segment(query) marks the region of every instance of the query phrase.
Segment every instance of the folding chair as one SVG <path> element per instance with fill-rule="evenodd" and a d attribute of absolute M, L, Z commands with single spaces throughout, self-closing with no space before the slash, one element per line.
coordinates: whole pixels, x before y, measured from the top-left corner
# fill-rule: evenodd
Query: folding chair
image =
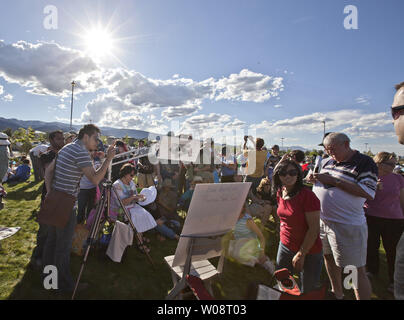
<path fill-rule="evenodd" d="M 224 252 L 222 249 L 222 238 L 228 231 L 216 234 L 204 235 L 194 235 L 190 236 L 184 235 L 180 236 L 189 239 L 186 251 L 186 259 L 184 265 L 177 266 L 173 266 L 175 255 L 168 256 L 164 258 L 170 268 L 174 287 L 165 299 L 169 300 L 177 298 L 182 298 L 182 292 L 186 287 L 190 288 L 197 299 L 212 299 L 213 295 L 211 283 L 215 276 L 222 272 L 224 260 Z M 216 256 L 220 256 L 219 262 L 217 268 L 206 259 L 206 255 L 210 258 Z"/>

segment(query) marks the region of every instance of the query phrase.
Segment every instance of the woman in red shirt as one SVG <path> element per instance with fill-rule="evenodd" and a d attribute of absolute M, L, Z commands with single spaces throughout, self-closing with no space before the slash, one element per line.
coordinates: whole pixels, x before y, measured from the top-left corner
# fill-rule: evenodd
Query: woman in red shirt
<path fill-rule="evenodd" d="M 303 186 L 303 174 L 301 168 L 294 161 L 288 160 L 283 160 L 276 168 L 273 175 L 272 188 L 272 195 L 276 197 L 278 206 L 277 213 L 280 219 L 280 240 L 277 257 L 277 264 L 276 269 L 286 268 L 292 273 L 299 273 L 302 292 L 308 292 L 314 289 L 318 286 L 323 262 L 321 241 L 319 236 L 320 202 L 313 192 Z"/>

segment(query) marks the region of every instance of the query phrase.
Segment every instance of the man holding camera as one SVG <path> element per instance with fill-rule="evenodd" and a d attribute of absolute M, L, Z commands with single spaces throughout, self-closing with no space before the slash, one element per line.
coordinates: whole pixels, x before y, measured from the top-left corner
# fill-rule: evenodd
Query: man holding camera
<path fill-rule="evenodd" d="M 67 195 L 65 196 L 77 198 L 81 176 L 84 174 L 94 185 L 98 185 L 104 177 L 111 162 L 115 154 L 115 144 L 111 145 L 108 149 L 106 159 L 100 168 L 96 171 L 94 168 L 89 151 L 96 150 L 99 142 L 100 129 L 92 124 L 84 126 L 79 132 L 78 138 L 73 142 L 65 146 L 60 150 L 56 159 L 55 166 L 50 170 L 50 166 L 45 174 L 45 184 L 50 185 L 50 177 L 52 174 L 48 172 L 53 169 L 53 180 L 51 188 Z M 58 273 L 58 289 L 62 292 L 71 292 L 74 288 L 74 283 L 70 271 L 70 253 L 76 220 L 76 215 L 75 208 L 73 208 L 67 223 L 64 227 L 49 226 L 48 234 L 45 245 L 43 256 L 43 266 L 51 265 L 56 266 Z M 49 190 L 46 198 L 51 196 Z"/>

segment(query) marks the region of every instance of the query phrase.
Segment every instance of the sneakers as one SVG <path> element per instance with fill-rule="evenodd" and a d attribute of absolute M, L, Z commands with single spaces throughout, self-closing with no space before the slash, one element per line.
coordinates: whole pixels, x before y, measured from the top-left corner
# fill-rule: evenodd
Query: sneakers
<path fill-rule="evenodd" d="M 337 298 L 334 292 L 330 290 L 329 289 L 326 293 L 325 300 L 344 300 L 344 294 L 341 298 Z"/>

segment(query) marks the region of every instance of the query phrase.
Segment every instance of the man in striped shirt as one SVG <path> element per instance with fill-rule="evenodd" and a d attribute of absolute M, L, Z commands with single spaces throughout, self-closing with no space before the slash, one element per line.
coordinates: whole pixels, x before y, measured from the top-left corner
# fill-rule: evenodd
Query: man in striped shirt
<path fill-rule="evenodd" d="M 367 226 L 363 208 L 364 202 L 375 197 L 378 169 L 371 157 L 362 154 L 350 148 L 350 139 L 344 133 L 331 133 L 323 141 L 325 149 L 330 158 L 322 162 L 320 173 L 312 175 L 316 182 L 313 191 L 319 199 L 321 203 L 320 237 L 323 244 L 323 252 L 327 271 L 332 287 L 332 291 L 337 299 L 343 299 L 343 294 L 341 272 L 347 266 L 357 267 L 357 288 L 353 287 L 357 299 L 371 299 L 371 286 L 366 274 L 367 232 Z"/>
<path fill-rule="evenodd" d="M 80 131 L 77 139 L 60 150 L 57 157 L 52 187 L 56 190 L 64 192 L 77 197 L 79 190 L 79 183 L 83 173 L 94 185 L 98 185 L 104 177 L 111 162 L 115 154 L 114 144 L 108 148 L 106 159 L 99 169 L 95 170 L 90 156 L 89 151 L 96 150 L 99 139 L 100 129 L 92 124 L 84 126 Z M 58 289 L 63 292 L 69 292 L 73 290 L 74 285 L 70 270 L 70 253 L 76 220 L 76 208 L 74 208 L 68 223 L 64 228 L 50 226 L 43 254 L 43 266 L 52 265 L 57 266 L 58 276 Z"/>

